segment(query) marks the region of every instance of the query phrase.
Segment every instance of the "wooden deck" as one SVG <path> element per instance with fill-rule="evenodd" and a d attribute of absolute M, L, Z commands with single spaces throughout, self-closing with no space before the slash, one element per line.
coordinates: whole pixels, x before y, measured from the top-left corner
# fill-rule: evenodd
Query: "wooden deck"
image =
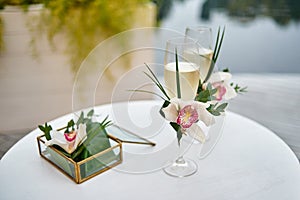
<path fill-rule="evenodd" d="M 300 74 L 234 74 L 234 81 L 243 86 L 248 85 L 248 93 L 239 96 L 230 103 L 229 110 L 238 113 L 256 121 L 270 129 L 286 142 L 295 153 L 300 160 L 300 88 Z M 31 130 L 27 129 L 25 130 L 21 130 L 9 133 L 0 133 L 0 159 L 4 155 L 7 150 L 21 138 Z"/>

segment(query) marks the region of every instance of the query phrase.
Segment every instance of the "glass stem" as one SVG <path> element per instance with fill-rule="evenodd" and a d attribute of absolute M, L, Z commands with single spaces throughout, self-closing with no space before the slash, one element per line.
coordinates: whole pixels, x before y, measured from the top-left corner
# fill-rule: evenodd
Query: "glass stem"
<path fill-rule="evenodd" d="M 175 162 L 177 163 L 175 164 L 183 165 L 181 164 L 185 164 L 186 161 L 184 159 L 182 155 L 178 157 Z"/>

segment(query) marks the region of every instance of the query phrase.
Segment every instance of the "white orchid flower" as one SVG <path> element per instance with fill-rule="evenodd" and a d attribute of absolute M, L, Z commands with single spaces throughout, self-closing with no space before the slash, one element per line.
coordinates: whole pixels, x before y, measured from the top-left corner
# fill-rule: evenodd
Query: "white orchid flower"
<path fill-rule="evenodd" d="M 214 123 L 214 119 L 212 115 L 205 109 L 209 107 L 209 104 L 196 101 L 182 101 L 181 99 L 173 98 L 170 100 L 170 104 L 166 107 L 162 109 L 162 113 L 163 111 L 166 120 L 177 123 L 181 128 L 183 133 L 185 133 L 199 141 L 199 142 L 204 143 L 205 141 L 205 133 L 197 123 L 198 121 L 202 121 L 206 126 L 210 126 Z"/>
<path fill-rule="evenodd" d="M 232 99 L 233 98 L 237 96 L 237 94 L 233 87 L 230 86 L 230 80 L 232 77 L 232 75 L 228 72 L 216 72 L 212 74 L 208 81 L 208 83 L 211 83 L 212 87 L 216 89 L 217 89 L 217 93 L 213 96 L 215 96 L 217 101 L 226 100 Z"/>
<path fill-rule="evenodd" d="M 86 125 L 84 124 L 79 124 L 78 130 L 77 131 L 73 131 L 69 133 L 64 133 L 54 130 L 50 130 L 51 140 L 45 142 L 46 146 L 49 146 L 54 144 L 58 145 L 63 148 L 66 152 L 70 154 L 76 150 L 77 146 L 86 139 L 87 134 L 86 131 Z"/>

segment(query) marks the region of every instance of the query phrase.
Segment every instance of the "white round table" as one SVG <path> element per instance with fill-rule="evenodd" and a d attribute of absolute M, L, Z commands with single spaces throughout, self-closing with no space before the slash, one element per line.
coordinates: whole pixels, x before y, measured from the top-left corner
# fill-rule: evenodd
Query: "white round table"
<path fill-rule="evenodd" d="M 264 200 L 285 200 L 300 200 L 300 165 L 296 157 L 287 145 L 271 131 L 255 122 L 236 114 L 228 112 L 226 118 L 221 138 L 210 155 L 203 159 L 197 158 L 197 148 L 191 148 L 186 156 L 192 157 L 198 164 L 198 170 L 196 174 L 185 178 L 176 178 L 168 176 L 161 170 L 156 170 L 151 172 L 134 174 L 111 169 L 81 184 L 76 184 L 39 156 L 37 146 L 36 137 L 42 133 L 38 130 L 34 130 L 22 139 L 7 152 L 0 162 L 0 199 L 6 200 L 65 199 L 79 200 L 84 199 L 143 199 L 147 200 L 160 199 L 200 199 L 219 200 L 223 199 Z M 99 106 L 95 108 L 96 113 L 110 113 L 113 118 L 124 118 L 124 124 L 128 117 L 138 122 L 143 129 L 143 123 L 152 123 L 154 119 L 147 117 L 149 113 L 154 111 L 162 103 L 158 101 L 138 101 L 133 102 Z M 50 124 L 57 126 L 63 125 L 73 116 L 70 114 L 54 120 Z"/>

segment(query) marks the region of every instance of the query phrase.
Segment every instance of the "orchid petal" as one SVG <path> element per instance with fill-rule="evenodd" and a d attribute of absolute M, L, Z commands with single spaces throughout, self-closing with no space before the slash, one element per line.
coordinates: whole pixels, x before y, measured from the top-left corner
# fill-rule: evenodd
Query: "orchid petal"
<path fill-rule="evenodd" d="M 77 130 L 77 135 L 74 147 L 77 148 L 78 144 L 84 141 L 85 140 L 87 135 L 86 130 L 86 124 L 79 124 L 78 131 Z"/>
<path fill-rule="evenodd" d="M 237 95 L 237 94 L 233 87 L 232 88 L 229 84 L 225 84 L 226 92 L 224 96 L 225 100 L 228 100 L 236 97 Z"/>
<path fill-rule="evenodd" d="M 206 108 L 210 107 L 209 106 L 209 104 L 200 102 L 196 102 L 192 105 L 197 109 L 198 115 L 198 119 L 203 122 L 207 126 L 209 126 L 215 123 L 215 120 L 212 114 L 208 112 Z"/>
<path fill-rule="evenodd" d="M 224 81 L 230 80 L 232 77 L 232 75 L 228 72 L 216 72 L 212 74 L 208 82 L 212 83 Z"/>
<path fill-rule="evenodd" d="M 189 128 L 185 130 L 187 131 L 184 131 L 191 137 L 202 143 L 204 143 L 206 138 L 206 137 L 203 131 L 200 126 L 195 123 Z"/>
<path fill-rule="evenodd" d="M 163 108 L 162 109 L 163 112 L 166 119 L 167 120 L 172 122 L 176 122 L 178 114 L 177 108 L 176 104 L 172 103 L 170 103 L 167 107 Z"/>
<path fill-rule="evenodd" d="M 51 137 L 52 139 L 48 141 L 45 142 L 45 145 L 48 146 L 54 145 L 54 144 L 59 146 L 63 148 L 66 152 L 70 153 L 70 151 L 68 149 L 69 144 L 68 143 L 65 138 L 63 133 L 59 132 L 55 130 L 51 130 L 53 131 L 50 131 Z"/>
<path fill-rule="evenodd" d="M 65 144 L 67 143 L 65 138 L 63 134 L 60 132 L 55 130 L 51 130 L 50 133 L 52 140 L 53 140 L 54 138 L 57 143 Z"/>
<path fill-rule="evenodd" d="M 176 122 L 181 125 L 184 129 L 186 128 L 190 128 L 191 125 L 192 127 L 192 124 L 198 121 L 198 113 L 196 108 L 191 105 L 186 105 L 188 106 L 183 107 L 179 112 Z"/>
<path fill-rule="evenodd" d="M 80 124 L 76 133 L 75 141 L 67 141 L 64 135 L 65 134 L 55 130 L 53 130 L 50 132 L 52 140 L 46 141 L 45 145 L 47 146 L 54 145 L 54 144 L 59 146 L 63 148 L 66 152 L 70 154 L 77 148 L 78 144 L 86 139 L 86 125 L 84 124 Z"/>
<path fill-rule="evenodd" d="M 224 83 L 222 82 L 215 82 L 217 83 L 213 83 L 213 87 L 217 89 L 217 91 L 215 95 L 217 101 L 221 101 L 222 100 L 224 95 L 226 94 L 227 90 L 227 89 Z"/>
<path fill-rule="evenodd" d="M 182 100 L 175 97 L 176 98 L 172 98 L 170 101 L 172 105 L 173 103 L 175 105 L 177 110 L 179 110 L 181 106 L 181 104 L 185 101 L 182 101 Z"/>
<path fill-rule="evenodd" d="M 65 139 L 69 142 L 73 142 L 76 138 L 77 134 L 76 131 L 71 131 L 73 132 L 65 133 L 64 132 Z"/>

